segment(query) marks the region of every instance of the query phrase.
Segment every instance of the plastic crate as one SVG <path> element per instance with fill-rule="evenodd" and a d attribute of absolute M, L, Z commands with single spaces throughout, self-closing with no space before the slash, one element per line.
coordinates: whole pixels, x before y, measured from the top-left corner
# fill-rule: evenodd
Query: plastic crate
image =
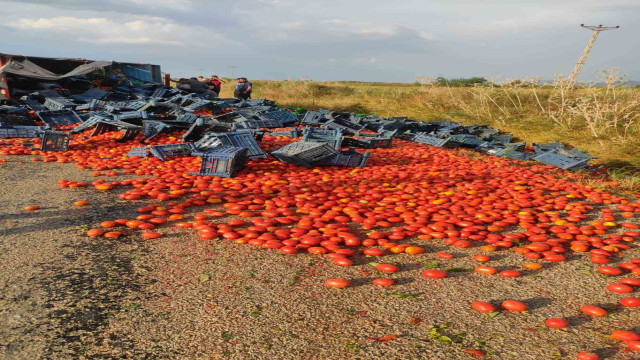
<path fill-rule="evenodd" d="M 145 111 L 132 111 L 130 112 L 125 112 L 117 114 L 114 114 L 113 117 L 116 120 L 120 120 L 120 121 L 124 120 L 139 119 L 148 119 L 148 113 Z"/>
<path fill-rule="evenodd" d="M 26 100 L 22 100 L 30 109 L 37 112 L 38 111 L 45 111 L 46 109 L 45 107 L 36 100 L 32 99 L 24 99 Z"/>
<path fill-rule="evenodd" d="M 347 120 L 338 119 L 334 119 L 325 123 L 322 127 L 326 129 L 340 129 L 343 133 L 348 134 L 355 134 L 363 130 L 366 126 L 353 123 Z"/>
<path fill-rule="evenodd" d="M 50 110 L 72 109 L 76 107 L 77 105 L 72 99 L 60 97 L 47 97 L 44 103 L 44 107 Z"/>
<path fill-rule="evenodd" d="M 202 157 L 200 172 L 190 172 L 190 174 L 204 176 L 232 177 L 236 173 L 244 168 L 247 160 L 247 148 L 239 147 L 225 145 L 213 148 L 206 152 L 194 152 L 193 155 Z"/>
<path fill-rule="evenodd" d="M 328 143 L 336 149 L 340 148 L 342 143 L 343 137 L 341 129 L 327 129 L 305 128 L 303 132 L 303 140 L 308 141 L 323 142 Z"/>
<path fill-rule="evenodd" d="M 299 128 L 295 127 L 289 130 L 285 130 L 271 131 L 269 134 L 272 136 L 279 136 L 293 138 L 298 138 L 302 136 L 302 132 Z"/>
<path fill-rule="evenodd" d="M 197 148 L 191 143 L 184 143 L 180 144 L 175 144 L 155 145 L 150 148 L 151 154 L 160 160 L 165 161 L 167 156 L 181 156 L 190 155 Z"/>
<path fill-rule="evenodd" d="M 426 134 L 416 134 L 411 140 L 411 141 L 438 147 L 442 147 L 449 142 L 450 138 L 451 137 L 443 138 L 442 138 Z"/>
<path fill-rule="evenodd" d="M 370 152 L 360 153 L 356 152 L 354 148 L 350 148 L 349 150 L 343 151 L 337 154 L 332 157 L 327 158 L 317 162 L 317 165 L 328 166 L 359 167 L 365 167 L 370 155 Z"/>
<path fill-rule="evenodd" d="M 182 106 L 183 110 L 189 112 L 193 112 L 197 111 L 202 110 L 211 106 L 212 102 L 208 100 L 196 100 L 186 106 Z"/>
<path fill-rule="evenodd" d="M 304 115 L 300 123 L 301 125 L 310 126 L 316 126 L 318 125 L 325 120 L 325 115 L 319 111 L 307 111 Z"/>
<path fill-rule="evenodd" d="M 99 115 L 93 115 L 81 124 L 77 126 L 72 129 L 72 133 L 77 133 L 94 126 L 101 122 L 105 122 L 112 121 L 112 119 Z"/>
<path fill-rule="evenodd" d="M 199 141 L 195 144 L 198 150 L 207 150 L 222 145 L 227 145 L 239 147 L 243 147 L 248 149 L 248 157 L 252 159 L 255 158 L 261 158 L 266 157 L 266 155 L 259 145 L 251 132 L 235 131 L 237 132 L 221 133 L 208 133 Z"/>
<path fill-rule="evenodd" d="M 134 147 L 129 150 L 126 155 L 128 157 L 138 157 L 145 158 L 149 156 L 149 148 L 145 146 L 141 146 L 143 147 Z"/>
<path fill-rule="evenodd" d="M 293 124 L 299 120 L 298 115 L 295 114 L 288 111 L 284 111 L 280 110 L 281 111 L 274 111 L 262 113 L 258 115 L 261 119 L 266 120 L 276 120 L 285 126 Z"/>
<path fill-rule="evenodd" d="M 125 131 L 121 137 L 121 138 L 116 140 L 116 142 L 121 143 L 129 141 L 134 140 L 139 133 L 141 132 L 141 128 L 126 128 Z"/>
<path fill-rule="evenodd" d="M 182 138 L 183 142 L 196 142 L 203 138 L 207 133 L 213 132 L 218 133 L 232 131 L 234 130 L 234 125 L 226 123 L 214 121 L 213 122 L 207 121 L 201 118 L 194 122 L 191 126 L 183 136 Z"/>
<path fill-rule="evenodd" d="M 192 113 L 185 113 L 180 115 L 179 115 L 175 121 L 177 122 L 181 122 L 193 124 L 199 117 L 199 115 Z"/>
<path fill-rule="evenodd" d="M 236 124 L 238 128 L 247 129 L 274 128 L 280 128 L 284 126 L 279 120 L 275 119 L 251 119 L 237 122 Z"/>
<path fill-rule="evenodd" d="M 78 111 L 85 111 L 83 110 L 89 111 L 93 111 L 104 106 L 104 102 L 101 101 L 96 99 L 92 99 L 94 100 L 91 100 L 87 103 L 77 106 L 76 109 Z"/>
<path fill-rule="evenodd" d="M 81 94 L 73 95 L 71 96 L 73 99 L 86 101 L 95 100 L 99 100 L 103 99 L 107 96 L 108 96 L 110 92 L 97 88 L 91 88 Z"/>
<path fill-rule="evenodd" d="M 0 128 L 0 138 L 40 138 L 43 128 L 39 127 L 21 127 L 17 128 L 11 127 L 13 128 Z"/>
<path fill-rule="evenodd" d="M 82 123 L 82 121 L 73 110 L 50 110 L 48 111 L 40 111 L 36 113 L 39 118 L 46 124 L 49 126 L 73 125 L 75 124 Z"/>
<path fill-rule="evenodd" d="M 41 146 L 39 150 L 46 151 L 67 151 L 68 147 L 70 134 L 63 132 L 46 130 L 42 132 L 42 141 Z"/>
<path fill-rule="evenodd" d="M 307 167 L 312 167 L 318 162 L 325 159 L 333 157 L 339 153 L 329 144 L 322 142 L 306 141 L 302 140 L 302 141 L 295 142 L 274 150 L 269 153 L 272 156 L 281 162 L 290 163 Z"/>
<path fill-rule="evenodd" d="M 513 136 L 513 135 L 508 134 L 510 135 L 495 135 L 490 137 L 489 140 L 492 144 L 501 144 L 506 145 L 512 142 Z"/>
<path fill-rule="evenodd" d="M 144 136 L 144 141 L 147 141 L 158 135 L 163 132 L 172 128 L 172 126 L 165 123 L 161 121 L 151 120 L 143 120 L 143 127 L 142 132 Z"/>
<path fill-rule="evenodd" d="M 150 97 L 153 98 L 163 98 L 169 89 L 164 87 L 163 87 L 156 89 L 151 95 Z"/>
<path fill-rule="evenodd" d="M 350 147 L 364 148 L 368 148 L 369 144 L 366 139 L 359 138 L 353 137 L 344 137 L 342 141 L 342 142 L 341 146 Z"/>
<path fill-rule="evenodd" d="M 586 166 L 590 158 L 582 158 L 570 157 L 560 154 L 555 151 L 549 151 L 544 153 L 536 155 L 531 159 L 563 169 L 572 171 L 580 169 Z"/>
<path fill-rule="evenodd" d="M 450 141 L 445 145 L 448 147 L 458 147 L 475 148 L 488 142 L 478 138 L 474 135 L 468 134 L 460 134 L 451 136 Z"/>
<path fill-rule="evenodd" d="M 550 151 L 564 149 L 564 145 L 557 141 L 556 142 L 543 144 L 533 144 L 534 151 L 536 155 L 542 154 Z"/>

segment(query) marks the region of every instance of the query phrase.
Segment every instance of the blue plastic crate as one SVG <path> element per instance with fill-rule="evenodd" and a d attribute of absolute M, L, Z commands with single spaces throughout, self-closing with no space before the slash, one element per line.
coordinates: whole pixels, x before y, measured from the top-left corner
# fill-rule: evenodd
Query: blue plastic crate
<path fill-rule="evenodd" d="M 165 123 L 161 121 L 151 120 L 143 120 L 143 127 L 142 132 L 144 136 L 144 141 L 147 141 L 160 134 L 161 133 L 166 131 L 172 128 L 172 126 Z"/>
<path fill-rule="evenodd" d="M 239 147 L 225 145 L 213 148 L 205 152 L 194 152 L 193 155 L 202 157 L 200 172 L 190 172 L 190 174 L 204 176 L 208 176 L 231 177 L 245 166 L 247 159 L 247 148 Z"/>
<path fill-rule="evenodd" d="M 91 88 L 81 94 L 73 95 L 71 96 L 73 99 L 85 101 L 95 100 L 99 100 L 103 99 L 111 93 L 107 91 L 99 88 Z"/>
<path fill-rule="evenodd" d="M 122 121 L 122 120 L 143 119 L 148 119 L 148 113 L 145 111 L 132 111 L 128 112 L 123 112 L 118 114 L 114 114 L 113 117 L 116 120 Z"/>
<path fill-rule="evenodd" d="M 347 120 L 343 120 L 338 118 L 327 121 L 322 127 L 325 129 L 339 129 L 345 134 L 355 134 L 363 130 L 364 130 L 365 126 L 359 124 L 353 123 Z"/>
<path fill-rule="evenodd" d="M 255 119 L 251 119 L 237 122 L 236 124 L 238 129 L 251 129 L 272 128 L 280 128 L 284 126 L 279 120 L 275 119 Z"/>
<path fill-rule="evenodd" d="M 179 115 L 175 121 L 178 122 L 183 122 L 193 124 L 199 117 L 199 115 L 192 113 L 185 113 L 180 115 Z"/>

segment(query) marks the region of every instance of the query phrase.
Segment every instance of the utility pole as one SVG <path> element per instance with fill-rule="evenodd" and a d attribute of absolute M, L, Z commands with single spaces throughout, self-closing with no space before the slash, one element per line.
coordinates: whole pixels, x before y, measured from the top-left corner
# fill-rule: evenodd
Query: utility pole
<path fill-rule="evenodd" d="M 602 25 L 594 26 L 586 26 L 583 24 L 580 26 L 587 29 L 593 31 L 592 35 L 587 45 L 580 56 L 568 80 L 568 85 L 571 86 L 575 85 L 576 80 L 591 50 L 600 32 L 613 29 L 617 29 L 621 26 L 610 27 L 606 27 Z"/>
<path fill-rule="evenodd" d="M 231 68 L 231 78 L 235 79 L 235 69 L 239 67 L 237 66 L 226 66 L 230 68 Z"/>

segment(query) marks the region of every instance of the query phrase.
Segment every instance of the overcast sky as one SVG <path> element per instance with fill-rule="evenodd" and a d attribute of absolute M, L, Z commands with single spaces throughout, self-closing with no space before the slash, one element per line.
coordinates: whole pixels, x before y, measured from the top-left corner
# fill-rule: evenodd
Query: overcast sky
<path fill-rule="evenodd" d="M 212 75 L 231 76 L 231 65 L 237 66 L 236 75 L 256 79 L 310 78 L 316 80 L 396 81 L 409 82 L 420 76 L 462 77 L 500 75 L 504 78 L 535 76 L 552 79 L 555 74 L 569 74 L 592 33 L 578 25 L 621 25 L 620 29 L 601 33 L 582 72 L 581 80 L 594 80 L 598 68 L 617 66 L 631 79 L 640 80 L 640 0 L 413 0 L 393 1 L 363 0 L 239 0 L 235 1 L 163 0 L 44 0 L 0 1 L 0 52 L 37 56 L 64 57 L 156 63 L 173 76 Z"/>

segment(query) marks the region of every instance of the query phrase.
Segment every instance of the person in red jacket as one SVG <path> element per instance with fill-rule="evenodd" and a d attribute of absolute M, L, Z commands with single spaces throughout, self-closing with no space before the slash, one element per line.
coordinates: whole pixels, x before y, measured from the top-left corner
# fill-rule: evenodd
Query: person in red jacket
<path fill-rule="evenodd" d="M 221 91 L 221 85 L 224 81 L 221 79 L 216 75 L 212 75 L 209 79 L 209 84 L 212 88 L 212 90 L 218 94 L 217 96 L 219 96 L 219 95 Z"/>

